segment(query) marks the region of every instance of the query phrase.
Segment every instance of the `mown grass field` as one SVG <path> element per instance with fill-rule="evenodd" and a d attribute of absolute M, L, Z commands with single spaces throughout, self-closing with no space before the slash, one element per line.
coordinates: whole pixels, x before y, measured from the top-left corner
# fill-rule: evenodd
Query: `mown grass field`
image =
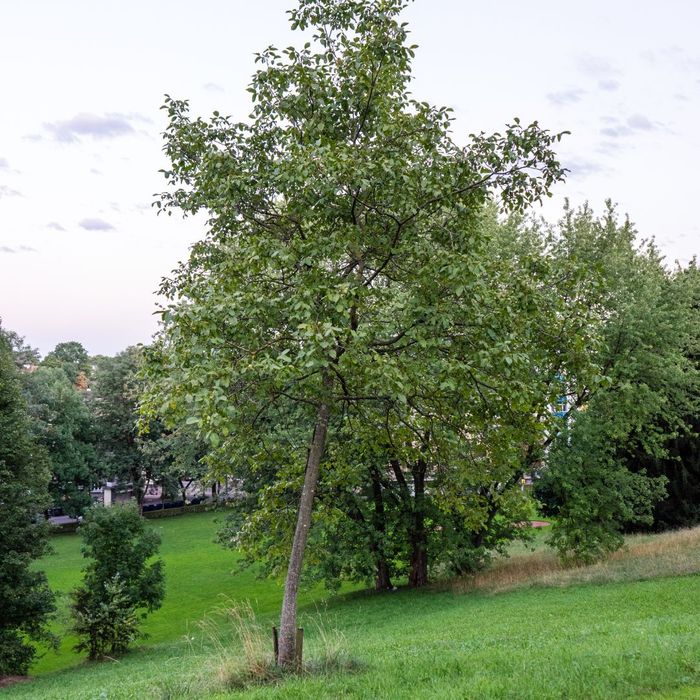
<path fill-rule="evenodd" d="M 36 670 L 38 678 L 2 691 L 7 698 L 94 699 L 203 697 L 208 698 L 533 698 L 700 698 L 700 575 L 700 530 L 662 538 L 634 538 L 626 552 L 605 565 L 572 571 L 559 569 L 545 553 L 520 553 L 496 566 L 492 574 L 419 592 L 403 590 L 381 595 L 353 592 L 329 599 L 321 589 L 305 592 L 302 622 L 306 629 L 306 657 L 320 657 L 329 645 L 322 639 L 337 630 L 343 649 L 360 665 L 356 671 L 297 676 L 274 684 L 234 690 L 222 686 L 221 667 L 242 656 L 224 624 L 217 639 L 202 638 L 192 623 L 221 602 L 221 593 L 234 600 L 248 599 L 261 617 L 264 635 L 277 612 L 282 588 L 273 582 L 256 580 L 251 572 L 233 574 L 234 556 L 213 543 L 215 525 L 210 514 L 154 522 L 163 531 L 163 551 L 168 573 L 168 593 L 164 607 L 148 620 L 149 642 L 119 661 L 87 665 L 64 651 L 59 657 L 46 656 Z M 78 538 L 65 537 L 56 543 L 57 554 L 46 564 L 53 585 L 67 587 L 77 580 L 80 562 Z M 188 630 L 193 640 L 183 640 Z"/>
<path fill-rule="evenodd" d="M 282 598 L 282 585 L 274 582 L 258 580 L 253 570 L 240 571 L 235 553 L 215 543 L 217 523 L 224 516 L 216 513 L 203 513 L 148 521 L 149 525 L 160 533 L 162 542 L 160 552 L 166 566 L 166 596 L 163 606 L 148 617 L 142 628 L 149 636 L 144 642 L 148 647 L 161 642 L 180 639 L 193 632 L 193 624 L 226 599 L 233 601 L 249 600 L 260 615 L 277 614 Z M 81 569 L 84 562 L 80 550 L 80 537 L 76 535 L 56 535 L 51 540 L 53 553 L 42 560 L 38 566 L 46 571 L 51 588 L 59 594 L 59 613 L 55 631 L 60 634 L 67 626 L 67 593 L 79 583 Z M 82 663 L 83 657 L 71 651 L 76 639 L 65 635 L 58 653 L 48 652 L 32 669 L 32 675 L 39 675 Z M 322 598 L 325 592 L 321 586 L 302 593 L 304 603 Z"/>

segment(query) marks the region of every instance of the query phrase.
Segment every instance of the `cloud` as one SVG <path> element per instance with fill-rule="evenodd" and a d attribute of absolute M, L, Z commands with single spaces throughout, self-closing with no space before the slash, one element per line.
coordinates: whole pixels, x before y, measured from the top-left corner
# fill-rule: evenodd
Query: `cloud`
<path fill-rule="evenodd" d="M 6 158 L 1 158 L 0 156 L 0 170 L 9 170 L 9 163 Z"/>
<path fill-rule="evenodd" d="M 96 168 L 91 168 L 89 172 L 94 175 L 101 176 L 103 173 L 99 170 Z"/>
<path fill-rule="evenodd" d="M 62 232 L 66 230 L 60 223 L 54 221 L 47 223 L 47 228 Z"/>
<path fill-rule="evenodd" d="M 567 161 L 566 166 L 571 171 L 571 175 L 575 177 L 582 178 L 592 175 L 602 173 L 608 170 L 602 164 L 592 161 L 583 159 L 576 161 L 578 160 Z"/>
<path fill-rule="evenodd" d="M 603 141 L 597 146 L 595 150 L 600 153 L 607 156 L 612 156 L 617 154 L 621 151 L 621 146 L 619 142 L 613 141 Z"/>
<path fill-rule="evenodd" d="M 90 231 L 103 231 L 114 230 L 114 226 L 105 220 L 97 218 L 86 218 L 79 221 L 79 226 L 85 230 Z"/>
<path fill-rule="evenodd" d="M 614 79 L 603 79 L 598 82 L 598 87 L 600 90 L 612 92 L 618 90 L 620 86 L 620 82 Z"/>
<path fill-rule="evenodd" d="M 627 119 L 627 125 L 632 129 L 647 131 L 654 130 L 658 127 L 645 116 L 640 114 L 634 114 Z"/>
<path fill-rule="evenodd" d="M 8 246 L 2 245 L 0 248 L 0 253 L 15 254 L 21 252 L 38 252 L 34 248 L 25 245 L 21 245 L 16 248 L 12 248 Z"/>
<path fill-rule="evenodd" d="M 600 132 L 602 135 L 613 139 L 627 136 L 632 133 L 632 129 L 623 125 L 618 126 L 614 126 L 602 128 Z"/>
<path fill-rule="evenodd" d="M 609 60 L 603 57 L 588 54 L 579 56 L 576 62 L 579 70 L 587 75 L 602 79 L 607 76 L 618 74 L 619 72 L 610 62 Z"/>
<path fill-rule="evenodd" d="M 0 185 L 0 199 L 4 197 L 12 197 L 16 196 L 20 197 L 22 196 L 21 192 L 13 189 L 6 185 Z"/>
<path fill-rule="evenodd" d="M 644 115 L 638 113 L 630 116 L 622 123 L 618 119 L 609 117 L 603 117 L 603 121 L 609 125 L 600 130 L 601 135 L 613 139 L 617 139 L 629 136 L 635 132 L 644 131 L 654 131 L 665 126 L 660 122 L 654 122 Z"/>
<path fill-rule="evenodd" d="M 54 140 L 66 143 L 72 143 L 80 141 L 81 137 L 91 137 L 95 139 L 106 139 L 115 138 L 136 133 L 132 121 L 150 121 L 138 114 L 107 113 L 101 116 L 89 113 L 80 113 L 67 120 L 43 123 L 44 128 L 52 134 Z"/>
<path fill-rule="evenodd" d="M 673 65 L 677 70 L 696 72 L 700 67 L 700 55 L 688 53 L 685 49 L 677 46 L 670 46 L 659 49 L 653 50 L 648 49 L 641 52 L 640 56 L 650 64 L 654 64 L 665 63 Z"/>
<path fill-rule="evenodd" d="M 224 92 L 224 88 L 220 85 L 215 83 L 210 82 L 205 84 L 201 87 L 206 90 L 210 92 Z"/>
<path fill-rule="evenodd" d="M 550 103 L 561 106 L 579 102 L 585 93 L 585 90 L 578 88 L 569 88 L 571 89 L 562 90 L 557 92 L 549 93 L 546 96 Z"/>

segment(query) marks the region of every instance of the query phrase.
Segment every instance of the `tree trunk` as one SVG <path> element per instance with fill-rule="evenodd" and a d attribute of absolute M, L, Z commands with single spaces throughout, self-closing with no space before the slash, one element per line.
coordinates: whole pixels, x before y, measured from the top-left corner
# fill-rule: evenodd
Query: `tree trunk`
<path fill-rule="evenodd" d="M 375 590 L 391 590 L 393 587 L 391 582 L 389 568 L 384 553 L 384 546 L 386 538 L 386 520 L 379 474 L 375 468 L 371 468 L 371 476 L 374 505 L 372 542 L 371 549 L 375 558 L 376 566 Z"/>
<path fill-rule="evenodd" d="M 380 555 L 378 559 L 377 558 L 375 581 L 375 590 L 380 591 L 393 590 L 393 585 L 391 580 L 388 566 L 384 557 Z"/>
<path fill-rule="evenodd" d="M 414 502 L 409 539 L 411 548 L 409 582 L 409 586 L 415 588 L 427 585 L 428 579 L 427 536 L 425 525 L 424 503 L 426 464 L 420 459 L 413 469 L 414 493 Z"/>
<path fill-rule="evenodd" d="M 281 614 L 279 638 L 279 650 L 277 662 L 279 666 L 292 666 L 295 662 L 297 595 L 305 548 L 310 528 L 313 502 L 319 475 L 321 461 L 324 453 L 329 416 L 329 404 L 324 402 L 319 406 L 316 423 L 308 455 L 296 526 L 285 584 L 285 588 Z"/>
<path fill-rule="evenodd" d="M 138 509 L 140 515 L 143 515 L 143 504 L 145 497 L 146 493 L 147 483 L 142 485 L 142 476 L 139 476 L 136 480 L 134 478 L 132 482 L 134 486 L 136 500 Z"/>

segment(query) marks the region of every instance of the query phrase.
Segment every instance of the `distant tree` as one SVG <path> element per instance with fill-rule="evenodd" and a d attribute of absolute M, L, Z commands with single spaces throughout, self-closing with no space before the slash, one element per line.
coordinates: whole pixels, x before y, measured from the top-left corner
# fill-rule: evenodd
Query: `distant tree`
<path fill-rule="evenodd" d="M 209 470 L 203 459 L 207 455 L 206 446 L 191 427 L 180 426 L 172 430 L 167 430 L 160 421 L 151 421 L 148 426 L 148 431 L 140 435 L 138 439 L 139 448 L 148 471 L 159 484 L 165 497 L 186 501 L 188 489 L 194 484 L 203 484 Z"/>
<path fill-rule="evenodd" d="M 0 676 L 26 673 L 36 653 L 30 642 L 52 640 L 47 630 L 47 622 L 55 608 L 53 596 L 48 587 L 45 574 L 35 569 L 33 563 L 47 550 L 47 532 L 41 513 L 48 503 L 47 487 L 50 476 L 47 457 L 44 450 L 34 440 L 10 347 L 4 338 L 0 338 Z"/>
<path fill-rule="evenodd" d="M 99 453 L 105 469 L 110 475 L 132 484 L 137 503 L 141 507 L 151 475 L 149 467 L 155 462 L 145 458 L 142 451 L 136 423 L 137 419 L 138 391 L 136 375 L 141 363 L 142 351 L 136 347 L 130 347 L 113 357 L 101 357 L 97 360 L 95 373 L 92 384 L 91 409 L 95 417 Z"/>
<path fill-rule="evenodd" d="M 651 452 L 635 444 L 622 447 L 619 452 L 629 469 L 636 472 L 644 470 L 649 476 L 663 477 L 668 480 L 667 495 L 654 506 L 654 522 L 651 527 L 657 530 L 692 526 L 700 523 L 700 271 L 694 259 L 687 267 L 675 270 L 671 280 L 673 295 L 673 313 L 671 323 L 684 334 L 680 336 L 674 334 L 678 347 L 690 365 L 682 372 L 683 364 L 679 362 L 677 368 L 676 392 L 664 394 L 671 409 L 671 420 L 663 412 L 658 414 L 654 424 L 649 427 L 650 432 L 664 436 L 665 441 L 660 452 Z M 680 414 L 681 421 L 673 419 Z"/>
<path fill-rule="evenodd" d="M 698 368 L 689 355 L 689 341 L 697 335 L 697 310 L 693 310 L 685 290 L 665 267 L 653 244 L 638 245 L 629 221 L 619 227 L 608 215 L 603 222 L 590 221 L 593 228 L 609 227 L 616 245 L 599 255 L 598 265 L 605 267 L 604 294 L 599 303 L 603 318 L 601 340 L 596 355 L 599 366 L 599 382 L 567 397 L 571 403 L 567 422 L 554 437 L 543 482 L 552 496 L 557 518 L 553 531 L 554 543 L 566 557 L 585 561 L 595 559 L 621 546 L 624 528 L 652 524 L 655 503 L 663 500 L 668 476 L 660 469 L 643 468 L 667 457 L 669 441 L 688 430 L 688 418 L 698 414 Z"/>
<path fill-rule="evenodd" d="M 82 583 L 72 594 L 72 607 L 75 634 L 80 638 L 75 650 L 87 651 L 91 659 L 124 653 L 130 644 L 138 635 L 137 621 L 161 606 L 165 590 L 165 582 L 162 560 L 154 560 L 161 540 L 133 506 L 116 506 L 109 508 L 95 506 L 88 513 L 80 529 L 83 541 L 82 554 L 89 562 L 84 569 Z"/>
<path fill-rule="evenodd" d="M 24 337 L 19 336 L 16 332 L 2 327 L 2 320 L 0 317 L 0 336 L 5 338 L 10 347 L 15 365 L 20 369 L 25 367 L 39 364 L 40 360 L 40 354 L 37 348 L 32 347 L 26 343 Z"/>
<path fill-rule="evenodd" d="M 95 437 L 94 422 L 84 395 L 70 381 L 62 368 L 42 366 L 34 372 L 23 375 L 24 392 L 27 399 L 32 428 L 37 441 L 45 448 L 49 457 L 52 475 L 49 490 L 54 506 L 61 507 L 70 515 L 80 515 L 91 502 L 91 489 L 99 479 L 95 449 Z"/>
<path fill-rule="evenodd" d="M 200 461 L 204 454 L 203 444 L 192 427 L 183 425 L 168 430 L 158 418 L 139 425 L 138 405 L 145 380 L 139 375 L 143 362 L 143 348 L 130 347 L 113 357 L 96 357 L 96 369 L 93 377 L 90 404 L 95 420 L 98 451 L 105 470 L 123 482 L 130 482 L 139 508 L 141 508 L 149 484 L 159 483 L 169 495 L 184 494 L 190 482 L 204 477 L 206 468 Z"/>
<path fill-rule="evenodd" d="M 81 374 L 89 377 L 91 369 L 89 356 L 82 344 L 76 341 L 68 341 L 70 342 L 59 343 L 52 351 L 47 354 L 42 363 L 46 367 L 57 367 L 63 370 L 72 384 L 76 384 Z"/>

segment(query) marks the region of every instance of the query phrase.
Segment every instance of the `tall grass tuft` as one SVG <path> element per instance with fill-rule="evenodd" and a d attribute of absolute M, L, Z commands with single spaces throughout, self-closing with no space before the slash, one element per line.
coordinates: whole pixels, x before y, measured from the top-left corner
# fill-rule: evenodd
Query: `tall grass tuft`
<path fill-rule="evenodd" d="M 292 675 L 307 675 L 359 670 L 362 666 L 349 655 L 344 635 L 336 630 L 327 628 L 320 620 L 313 620 L 313 654 L 301 668 L 279 668 L 274 660 L 271 628 L 263 626 L 257 619 L 250 603 L 227 601 L 196 624 L 198 633 L 190 638 L 191 663 L 185 664 L 193 671 L 186 677 L 175 677 L 159 685 L 157 695 L 162 700 L 171 700 L 207 696 L 212 693 L 240 690 L 251 686 L 278 683 Z"/>
<path fill-rule="evenodd" d="M 203 642 L 208 649 L 210 667 L 209 675 L 220 689 L 238 689 L 252 684 L 274 682 L 280 679 L 283 673 L 277 666 L 273 657 L 271 635 L 256 619 L 255 614 L 249 602 L 228 602 L 208 615 L 198 623 Z"/>

